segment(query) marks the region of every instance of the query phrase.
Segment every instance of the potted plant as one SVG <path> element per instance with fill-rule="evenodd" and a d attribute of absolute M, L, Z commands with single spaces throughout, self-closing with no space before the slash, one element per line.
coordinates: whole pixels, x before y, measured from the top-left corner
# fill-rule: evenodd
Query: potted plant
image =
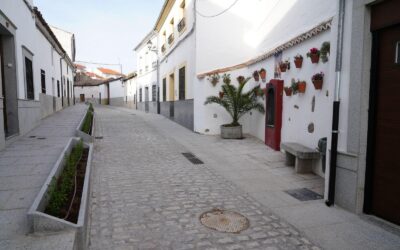
<path fill-rule="evenodd" d="M 232 118 L 232 122 L 228 124 L 221 125 L 221 137 L 227 139 L 242 139 L 242 125 L 240 125 L 239 120 L 243 115 L 254 109 L 260 112 L 260 113 L 264 113 L 265 111 L 263 103 L 258 102 L 257 95 L 262 94 L 263 93 L 259 85 L 246 92 L 242 91 L 250 79 L 242 76 L 237 78 L 239 83 L 238 87 L 228 83 L 224 82 L 221 88 L 224 94 L 222 97 L 218 96 L 208 96 L 205 102 L 205 105 L 209 104 L 214 103 L 221 105 L 228 113 Z"/>
<path fill-rule="evenodd" d="M 279 65 L 281 72 L 286 72 L 287 68 L 289 71 L 290 67 L 290 63 L 288 58 L 287 60 L 280 62 Z"/>
<path fill-rule="evenodd" d="M 307 53 L 307 57 L 309 57 L 310 58 L 312 63 L 315 64 L 319 62 L 320 54 L 320 50 L 319 50 L 316 48 L 311 48 L 309 52 Z"/>
<path fill-rule="evenodd" d="M 223 74 L 222 79 L 223 77 L 223 83 L 228 84 L 230 84 L 231 83 L 230 74 L 225 74 L 227 73 Z"/>
<path fill-rule="evenodd" d="M 293 77 L 291 81 L 291 86 L 290 88 L 292 89 L 292 93 L 295 94 L 299 93 L 298 92 L 298 81 L 296 81 Z"/>
<path fill-rule="evenodd" d="M 299 54 L 297 54 L 294 58 L 295 67 L 297 68 L 301 68 L 302 66 L 303 60 L 303 56 Z"/>
<path fill-rule="evenodd" d="M 322 89 L 323 83 L 324 74 L 325 73 L 321 72 L 319 73 L 318 73 L 312 76 L 312 81 L 314 85 L 315 89 L 319 90 Z"/>
<path fill-rule="evenodd" d="M 299 81 L 298 84 L 298 92 L 301 93 L 305 93 L 306 89 L 306 82 L 304 81 Z"/>
<path fill-rule="evenodd" d="M 263 82 L 267 81 L 266 80 L 266 78 L 267 74 L 265 69 L 264 68 L 261 68 L 260 72 L 259 70 L 259 74 Z"/>
<path fill-rule="evenodd" d="M 286 96 L 292 96 L 292 88 L 290 87 L 284 87 L 284 91 Z"/>
<path fill-rule="evenodd" d="M 328 61 L 328 55 L 330 52 L 330 42 L 327 42 L 327 41 L 323 43 L 320 50 L 320 57 L 323 63 L 329 62 Z"/>
<path fill-rule="evenodd" d="M 253 72 L 253 77 L 256 82 L 258 82 L 260 78 L 259 72 L 257 70 Z"/>
<path fill-rule="evenodd" d="M 220 91 L 219 93 L 219 97 L 222 99 L 224 96 L 224 92 Z"/>
<path fill-rule="evenodd" d="M 212 74 L 211 74 L 208 79 L 212 84 L 213 86 L 217 86 L 215 85 L 219 82 L 220 78 L 220 75 L 216 73 Z"/>

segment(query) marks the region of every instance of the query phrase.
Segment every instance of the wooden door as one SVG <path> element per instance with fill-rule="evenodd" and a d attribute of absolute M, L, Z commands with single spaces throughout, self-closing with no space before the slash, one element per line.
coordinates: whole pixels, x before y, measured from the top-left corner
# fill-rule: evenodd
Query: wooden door
<path fill-rule="evenodd" d="M 175 89 L 174 86 L 175 81 L 174 83 L 174 74 L 172 74 L 170 75 L 169 84 L 169 101 L 174 101 L 175 97 L 174 99 L 175 94 L 174 96 Z"/>
<path fill-rule="evenodd" d="M 85 94 L 80 94 L 80 102 L 85 102 Z"/>
<path fill-rule="evenodd" d="M 372 174 L 371 212 L 376 215 L 393 223 L 400 224 L 400 161 L 397 156 L 399 147 L 400 137 L 400 24 L 381 29 L 375 32 L 375 42 L 374 46 L 377 53 L 375 71 L 376 69 L 375 104 L 375 113 L 373 137 L 372 164 L 373 169 Z"/>

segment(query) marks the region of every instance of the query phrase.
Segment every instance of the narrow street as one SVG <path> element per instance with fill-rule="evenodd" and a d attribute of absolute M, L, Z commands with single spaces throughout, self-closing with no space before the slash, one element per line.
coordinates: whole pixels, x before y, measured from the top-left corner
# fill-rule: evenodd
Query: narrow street
<path fill-rule="evenodd" d="M 187 148 L 162 133 L 138 115 L 111 108 L 96 107 L 96 136 L 103 136 L 102 140 L 96 140 L 95 145 L 92 208 L 90 243 L 91 249 L 290 249 L 319 249 L 315 245 L 287 223 L 250 197 L 231 182 L 220 176 L 209 165 L 212 159 L 202 158 L 204 165 L 193 165 L 181 153 L 188 152 Z M 215 208 L 231 210 L 241 213 L 250 220 L 250 228 L 238 234 L 219 233 L 201 225 L 198 218 L 201 214 Z"/>

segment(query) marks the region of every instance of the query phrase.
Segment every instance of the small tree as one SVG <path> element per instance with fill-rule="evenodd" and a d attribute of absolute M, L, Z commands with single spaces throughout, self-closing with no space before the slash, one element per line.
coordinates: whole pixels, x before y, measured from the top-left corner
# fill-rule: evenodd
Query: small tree
<path fill-rule="evenodd" d="M 232 118 L 232 122 L 228 125 L 233 126 L 239 126 L 239 119 L 245 114 L 250 111 L 254 109 L 261 113 L 266 112 L 262 103 L 258 102 L 257 97 L 259 96 L 263 96 L 263 92 L 259 85 L 251 89 L 250 91 L 243 93 L 243 89 L 248 82 L 251 78 L 246 78 L 242 76 L 238 76 L 237 80 L 239 84 L 238 87 L 230 84 L 230 75 L 225 74 L 223 77 L 224 79 L 221 93 L 224 93 L 217 96 L 208 96 L 205 102 L 205 105 L 209 104 L 214 103 L 221 105 L 228 112 Z"/>

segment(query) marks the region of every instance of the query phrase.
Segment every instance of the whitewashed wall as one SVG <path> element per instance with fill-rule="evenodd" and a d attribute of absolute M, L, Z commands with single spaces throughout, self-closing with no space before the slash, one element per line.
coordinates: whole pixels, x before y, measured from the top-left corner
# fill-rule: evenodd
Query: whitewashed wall
<path fill-rule="evenodd" d="M 85 101 L 91 101 L 98 100 L 99 98 L 100 87 L 98 86 L 75 86 L 74 88 L 76 101 L 79 102 L 80 94 L 84 94 L 85 96 Z"/>
<path fill-rule="evenodd" d="M 194 99 L 193 86 L 193 79 L 195 75 L 195 64 L 196 50 L 195 52 L 196 43 L 194 31 L 194 2 L 191 0 L 186 0 L 185 11 L 184 15 L 186 20 L 186 27 L 180 34 L 176 27 L 182 16 L 180 6 L 183 1 L 176 1 L 159 33 L 159 49 L 165 42 L 167 49 L 164 54 L 160 51 L 161 58 L 160 65 L 160 101 L 167 101 L 162 99 L 163 87 L 162 81 L 165 77 L 167 80 L 167 86 L 166 95 L 168 100 L 169 92 L 169 76 L 174 73 L 174 99 L 178 101 L 179 95 L 179 69 L 185 66 L 186 68 L 186 93 L 185 95 L 186 99 Z M 170 27 L 170 21 L 173 17 L 175 21 L 175 25 L 173 30 L 175 38 L 173 44 L 169 45 L 167 41 L 164 41 L 162 35 L 164 31 L 167 31 L 167 38 L 172 31 Z"/>
<path fill-rule="evenodd" d="M 116 98 L 121 97 L 125 99 L 125 86 L 122 80 L 116 80 L 109 83 L 110 91 L 110 98 Z"/>

